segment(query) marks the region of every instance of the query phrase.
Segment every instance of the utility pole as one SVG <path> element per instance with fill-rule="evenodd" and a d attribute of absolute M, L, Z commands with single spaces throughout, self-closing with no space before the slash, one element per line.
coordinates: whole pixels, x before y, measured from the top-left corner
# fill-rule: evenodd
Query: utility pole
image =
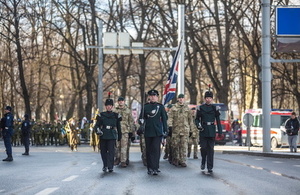
<path fill-rule="evenodd" d="M 271 51 L 270 18 L 270 0 L 263 0 L 262 3 L 262 67 L 262 100 L 263 118 L 262 123 L 263 121 L 263 152 L 271 152 L 270 134 L 271 124 L 271 118 L 270 114 L 271 110 L 271 76 L 272 78 L 271 69 L 271 64 L 270 60 L 271 56 Z"/>
<path fill-rule="evenodd" d="M 184 94 L 185 89 L 184 82 L 185 78 L 184 77 L 184 71 L 185 67 L 184 64 L 184 60 L 185 42 L 184 44 L 185 38 L 184 40 L 185 34 L 185 17 L 184 19 L 185 13 L 185 7 L 183 4 L 179 4 L 181 5 L 178 5 L 178 46 L 181 40 L 182 42 L 182 49 L 179 51 L 181 52 L 180 55 L 178 71 L 178 91 L 177 89 L 178 94 Z"/>

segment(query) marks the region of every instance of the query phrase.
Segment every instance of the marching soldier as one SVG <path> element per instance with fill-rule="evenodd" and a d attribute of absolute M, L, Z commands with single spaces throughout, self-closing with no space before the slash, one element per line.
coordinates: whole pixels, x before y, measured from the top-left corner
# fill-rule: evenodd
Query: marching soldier
<path fill-rule="evenodd" d="M 193 157 L 194 159 L 198 159 L 198 152 L 199 136 L 199 132 L 195 125 L 193 125 L 193 129 L 191 133 L 190 131 L 189 137 L 188 148 L 188 152 L 187 157 L 189 158 L 191 154 L 191 149 L 193 145 L 193 150 L 194 154 Z M 192 108 L 191 110 L 193 119 L 194 122 L 196 115 L 196 108 Z"/>
<path fill-rule="evenodd" d="M 126 167 L 129 163 L 129 151 L 131 140 L 132 134 L 133 136 L 132 129 L 134 122 L 132 117 L 131 110 L 125 105 L 125 101 L 123 97 L 119 97 L 118 100 L 118 106 L 113 110 L 117 113 L 122 117 L 121 125 L 122 139 L 116 143 L 116 152 L 114 165 L 118 165 L 121 161 L 121 167 Z"/>
<path fill-rule="evenodd" d="M 96 151 L 96 147 L 99 151 L 99 146 L 100 142 L 99 135 L 98 137 L 97 132 L 98 131 L 94 130 L 94 127 L 97 121 L 96 120 L 97 115 L 98 117 L 99 112 L 98 108 L 95 115 L 96 116 L 92 119 L 93 121 L 94 122 L 90 124 L 90 129 L 89 127 L 90 133 L 90 146 L 94 147 L 93 148 L 93 151 Z"/>
<path fill-rule="evenodd" d="M 181 167 L 185 167 L 187 166 L 186 161 L 186 156 L 188 143 L 189 133 L 193 130 L 195 125 L 193 119 L 192 115 L 188 106 L 184 101 L 184 95 L 179 93 L 177 103 L 173 105 L 172 109 L 169 112 L 169 118 L 168 123 L 169 127 L 169 131 L 172 131 L 172 148 L 173 164 L 176 166 L 180 165 Z"/>
<path fill-rule="evenodd" d="M 148 93 L 150 102 L 144 105 L 144 112 L 141 112 L 140 119 L 141 123 L 145 122 L 145 132 L 144 132 L 146 147 L 146 154 L 148 174 L 158 175 L 159 170 L 160 148 L 161 143 L 163 135 L 166 135 L 168 130 L 167 127 L 167 121 L 168 117 L 163 105 L 157 102 L 159 94 L 157 90 L 150 90 Z"/>
<path fill-rule="evenodd" d="M 212 104 L 213 98 L 213 94 L 210 90 L 210 87 L 209 90 L 205 92 L 204 99 L 205 97 L 205 103 L 201 105 L 197 108 L 197 112 L 195 122 L 197 126 L 197 127 L 200 131 L 200 144 L 201 150 L 200 148 L 202 160 L 201 163 L 201 170 L 204 170 L 206 162 L 207 162 L 207 168 L 209 173 L 212 173 L 213 165 L 214 150 L 216 131 L 216 126 L 217 124 L 218 132 L 218 136 L 222 136 L 222 129 L 219 116 L 220 116 L 220 112 L 216 109 L 216 106 Z"/>
<path fill-rule="evenodd" d="M 14 117 L 12 113 L 11 114 L 12 109 L 10 106 L 6 106 L 5 111 L 4 117 L 1 119 L 1 123 L 2 135 L 4 140 L 4 144 L 6 149 L 7 158 L 3 159 L 3 161 L 13 161 L 12 152 L 11 138 L 13 134 L 13 119 Z"/>
<path fill-rule="evenodd" d="M 167 160 L 165 159 L 171 159 L 171 141 L 172 131 L 171 133 L 170 128 L 167 136 L 166 139 L 165 143 L 166 141 L 164 148 L 165 146 L 165 151 L 164 149 L 165 154 L 163 158 L 163 159 Z M 172 107 L 174 105 L 170 104 L 166 107 L 166 112 L 169 113 L 169 111 Z"/>
<path fill-rule="evenodd" d="M 101 112 L 97 117 L 97 122 L 94 128 L 98 133 L 100 136 L 100 146 L 101 156 L 103 163 L 103 169 L 101 169 L 105 172 L 109 169 L 109 172 L 113 172 L 115 149 L 116 140 L 120 141 L 122 137 L 120 122 L 123 119 L 118 114 L 112 111 L 113 105 L 113 100 L 108 98 L 105 102 L 106 112 Z"/>
<path fill-rule="evenodd" d="M 72 151 L 77 151 L 78 139 L 78 135 L 77 137 L 78 131 L 76 128 L 76 122 L 74 118 L 70 118 L 68 122 L 67 121 L 66 129 L 68 129 L 69 133 L 69 139 L 70 147 Z"/>

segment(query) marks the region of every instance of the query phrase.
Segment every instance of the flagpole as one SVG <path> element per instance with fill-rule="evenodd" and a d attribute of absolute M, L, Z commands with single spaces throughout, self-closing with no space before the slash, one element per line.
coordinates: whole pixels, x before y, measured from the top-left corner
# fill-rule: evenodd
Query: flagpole
<path fill-rule="evenodd" d="M 181 40 L 182 42 L 182 47 L 180 51 L 181 52 L 180 55 L 178 73 L 178 94 L 184 94 L 184 88 L 185 90 L 184 83 L 184 55 L 185 47 L 184 39 L 185 35 L 184 30 L 185 32 L 185 25 L 184 27 L 185 22 L 184 15 L 185 6 L 183 4 L 179 4 L 181 5 L 178 5 L 178 47 L 180 43 Z"/>

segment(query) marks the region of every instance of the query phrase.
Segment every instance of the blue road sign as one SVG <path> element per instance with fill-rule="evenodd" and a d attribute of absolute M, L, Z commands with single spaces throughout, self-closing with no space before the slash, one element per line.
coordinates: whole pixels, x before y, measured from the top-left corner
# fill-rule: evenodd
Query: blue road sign
<path fill-rule="evenodd" d="M 276 10 L 276 35 L 281 36 L 300 36 L 300 7 L 277 7 Z"/>

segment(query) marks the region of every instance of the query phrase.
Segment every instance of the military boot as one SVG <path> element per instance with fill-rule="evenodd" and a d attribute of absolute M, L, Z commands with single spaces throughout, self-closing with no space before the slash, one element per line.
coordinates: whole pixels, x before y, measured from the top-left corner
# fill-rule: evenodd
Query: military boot
<path fill-rule="evenodd" d="M 7 155 L 9 156 L 5 159 L 2 160 L 4 161 L 9 161 L 9 162 L 13 161 L 12 155 Z"/>
<path fill-rule="evenodd" d="M 190 152 L 188 152 L 187 155 L 188 158 L 190 158 Z"/>
<path fill-rule="evenodd" d="M 124 167 L 128 167 L 127 166 L 126 162 L 121 162 L 121 167 L 126 168 Z"/>
<path fill-rule="evenodd" d="M 168 154 L 166 152 L 165 155 L 164 154 L 163 159 L 166 159 L 164 160 L 168 159 Z"/>
<path fill-rule="evenodd" d="M 120 163 L 120 159 L 118 158 L 116 158 L 114 162 L 114 165 L 119 165 Z"/>

